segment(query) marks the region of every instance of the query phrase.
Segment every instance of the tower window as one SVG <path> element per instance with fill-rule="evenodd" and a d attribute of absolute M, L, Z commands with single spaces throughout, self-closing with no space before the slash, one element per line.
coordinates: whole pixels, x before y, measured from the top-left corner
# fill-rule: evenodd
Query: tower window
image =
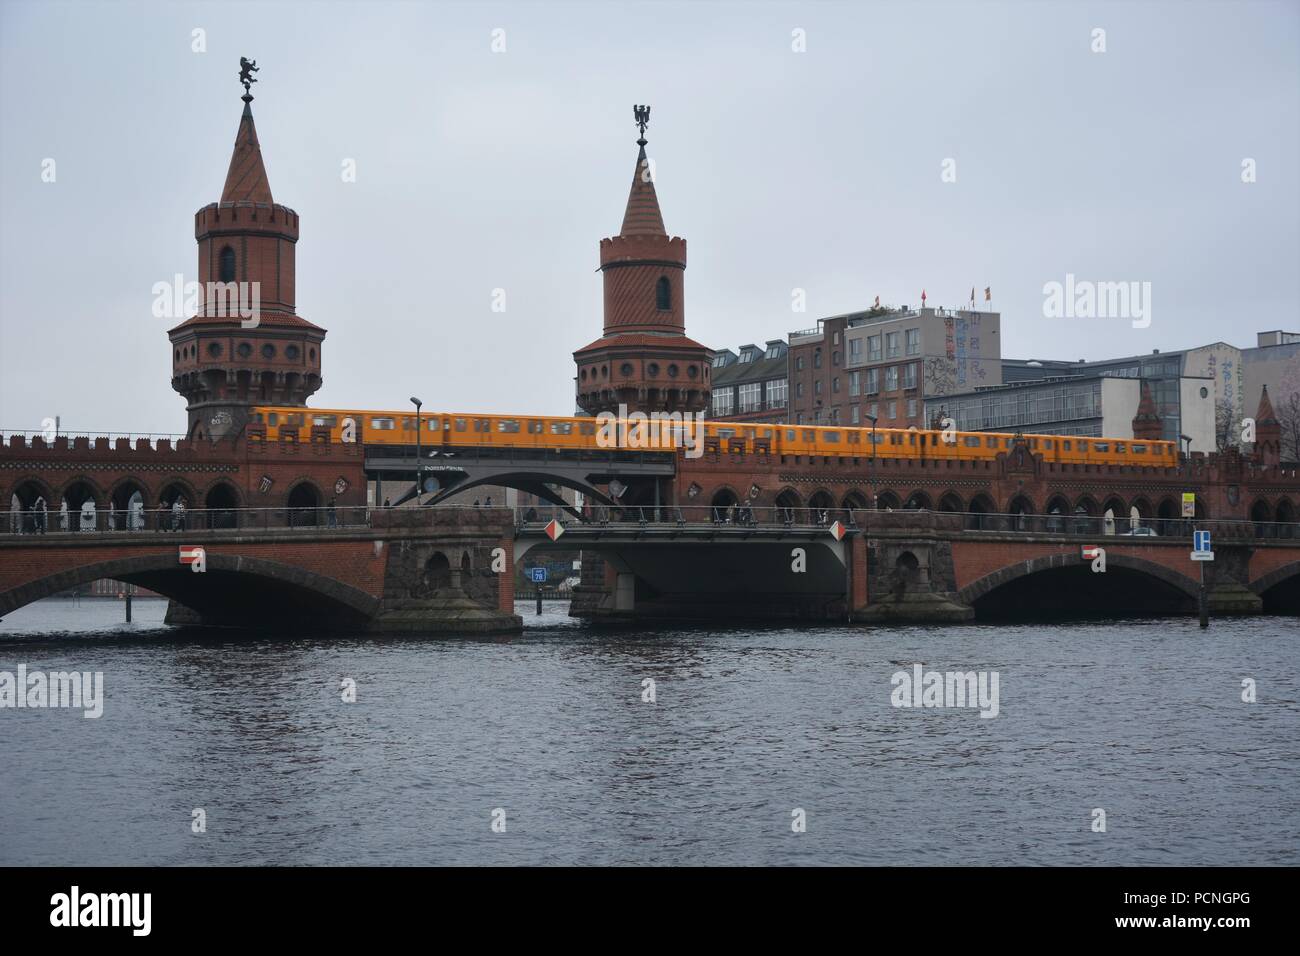
<path fill-rule="evenodd" d="M 656 289 L 656 309 L 663 311 L 671 311 L 671 287 L 668 277 L 660 277 L 657 282 Z"/>
<path fill-rule="evenodd" d="M 221 282 L 231 282 L 235 281 L 236 275 L 236 261 L 235 252 L 232 247 L 226 246 L 221 251 L 219 255 L 218 275 Z"/>

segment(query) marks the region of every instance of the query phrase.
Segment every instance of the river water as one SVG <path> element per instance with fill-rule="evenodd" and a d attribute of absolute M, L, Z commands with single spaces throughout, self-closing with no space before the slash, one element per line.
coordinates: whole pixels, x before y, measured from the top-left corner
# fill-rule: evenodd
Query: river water
<path fill-rule="evenodd" d="M 1192 619 L 875 629 L 832 627 L 599 633 L 570 620 L 560 604 L 538 617 L 521 603 L 527 633 L 510 639 L 311 639 L 173 631 L 162 625 L 163 602 L 137 601 L 129 628 L 116 601 L 46 600 L 0 621 L 0 671 L 98 671 L 103 673 L 103 714 L 90 720 L 74 709 L 0 708 L 0 864 L 1281 864 L 1300 865 L 1300 621 L 1280 617 L 1214 621 L 1206 633 Z M 989 719 L 972 707 L 893 707 L 894 673 L 912 671 L 948 670 L 997 672 L 998 713 Z M 1242 702 L 1245 679 L 1255 681 L 1255 703 Z M 342 700 L 348 680 L 355 682 L 355 703 Z"/>

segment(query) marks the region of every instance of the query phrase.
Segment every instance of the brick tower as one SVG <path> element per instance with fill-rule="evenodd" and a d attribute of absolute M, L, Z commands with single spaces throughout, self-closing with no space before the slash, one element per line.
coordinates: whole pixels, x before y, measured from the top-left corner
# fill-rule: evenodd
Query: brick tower
<path fill-rule="evenodd" d="M 321 385 L 321 345 L 327 331 L 298 316 L 295 310 L 295 247 L 299 237 L 299 214 L 273 201 L 251 110 L 254 63 L 241 59 L 244 106 L 221 199 L 202 208 L 195 215 L 200 293 L 198 313 L 168 332 L 173 351 L 173 388 L 187 399 L 188 437 L 215 439 L 239 434 L 248 420 L 248 407 L 258 404 L 302 405 Z M 219 290 L 212 283 L 230 283 Z"/>
<path fill-rule="evenodd" d="M 1264 384 L 1255 418 L 1255 433 L 1254 452 L 1259 462 L 1265 465 L 1278 465 L 1281 460 L 1281 423 L 1277 418 L 1267 391 L 1267 385 Z"/>
<path fill-rule="evenodd" d="M 600 266 L 604 287 L 604 334 L 600 339 L 575 352 L 577 404 L 591 416 L 606 411 L 617 413 L 621 404 L 631 411 L 701 412 L 707 407 L 710 391 L 708 349 L 685 335 L 683 278 L 686 265 L 686 240 L 667 235 L 659 205 L 644 136 L 650 108 L 637 106 L 633 109 L 641 134 L 635 171 L 620 234 L 600 241 Z"/>
<path fill-rule="evenodd" d="M 1160 440 L 1163 436 L 1163 424 L 1152 398 L 1147 381 L 1141 379 L 1140 386 L 1140 399 L 1137 411 L 1132 421 L 1132 433 L 1134 439 L 1147 440 Z"/>

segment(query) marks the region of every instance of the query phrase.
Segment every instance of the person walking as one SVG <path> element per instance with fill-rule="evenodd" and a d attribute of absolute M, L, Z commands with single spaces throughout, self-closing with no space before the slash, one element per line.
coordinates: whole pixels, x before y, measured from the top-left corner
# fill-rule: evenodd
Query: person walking
<path fill-rule="evenodd" d="M 45 530 L 46 508 L 46 502 L 42 495 L 38 495 L 34 503 L 33 507 L 34 529 L 37 534 L 44 534 Z"/>
<path fill-rule="evenodd" d="M 337 527 L 336 506 L 336 498 L 330 498 L 327 509 L 327 514 L 328 526 L 331 528 Z"/>

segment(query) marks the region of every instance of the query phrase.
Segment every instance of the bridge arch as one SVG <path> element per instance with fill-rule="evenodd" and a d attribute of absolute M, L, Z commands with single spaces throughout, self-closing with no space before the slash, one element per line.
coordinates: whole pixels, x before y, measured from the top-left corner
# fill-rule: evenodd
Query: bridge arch
<path fill-rule="evenodd" d="M 242 507 L 240 492 L 233 483 L 225 479 L 219 479 L 208 487 L 202 505 L 207 511 L 205 525 L 210 528 L 235 528 L 238 519 L 235 509 Z"/>
<path fill-rule="evenodd" d="M 105 509 L 105 496 L 101 487 L 92 480 L 83 476 L 70 479 L 58 492 L 59 526 L 61 530 L 94 530 L 98 512 Z"/>
<path fill-rule="evenodd" d="M 145 513 L 148 506 L 148 492 L 146 484 L 135 476 L 127 476 L 115 483 L 110 489 L 108 497 L 111 514 L 111 530 L 139 530 L 145 528 Z"/>
<path fill-rule="evenodd" d="M 895 511 L 900 509 L 901 503 L 897 494 L 890 490 L 879 491 L 876 497 L 876 510 L 886 511 L 885 510 Z"/>
<path fill-rule="evenodd" d="M 1140 613 L 1147 610 L 1168 613 L 1194 610 L 1200 586 L 1189 577 L 1152 561 L 1119 553 L 1107 553 L 1105 574 L 1093 573 L 1089 563 L 1082 562 L 1076 553 L 1067 552 L 1033 558 L 1011 564 L 969 583 L 958 591 L 958 598 L 981 613 L 1008 613 L 1007 605 L 1028 596 L 1047 601 L 1047 607 L 1060 607 L 1053 600 L 1052 589 L 1046 587 L 1049 578 L 1059 585 L 1058 592 L 1076 596 L 1079 612 L 1086 612 L 1123 605 L 1122 609 Z M 1036 610 L 1035 601 L 1028 601 L 1024 610 Z M 1034 584 L 1026 586 L 1027 580 L 1032 578 Z"/>
<path fill-rule="evenodd" d="M 842 508 L 847 511 L 858 510 L 864 510 L 869 507 L 867 495 L 858 489 L 852 489 L 845 494 L 842 500 Z"/>
<path fill-rule="evenodd" d="M 905 505 L 905 510 L 922 510 L 929 511 L 933 510 L 933 505 L 930 497 L 924 490 L 915 490 L 909 497 Z"/>
<path fill-rule="evenodd" d="M 775 506 L 780 509 L 793 513 L 797 513 L 803 506 L 801 496 L 792 488 L 786 487 L 775 497 Z"/>
<path fill-rule="evenodd" d="M 286 505 L 289 511 L 289 522 L 291 526 L 312 526 L 319 523 L 319 514 L 317 510 L 323 506 L 323 499 L 321 491 L 311 479 L 300 478 L 289 489 L 286 500 Z"/>
<path fill-rule="evenodd" d="M 1254 522 L 1270 522 L 1274 520 L 1274 511 L 1267 499 L 1261 498 L 1257 498 L 1252 504 L 1249 511 L 1249 519 Z"/>
<path fill-rule="evenodd" d="M 1251 590 L 1263 599 L 1265 612 L 1300 614 L 1300 561 L 1295 561 L 1281 566 L 1264 575 L 1249 585 Z"/>
<path fill-rule="evenodd" d="M 206 557 L 207 572 L 199 574 L 179 564 L 176 553 L 150 554 L 93 563 L 65 569 L 0 593 L 0 616 L 36 601 L 102 578 L 138 584 L 183 604 L 215 623 L 255 626 L 275 624 L 284 626 L 343 627 L 362 624 L 377 613 L 381 600 L 351 586 L 293 565 L 248 556 L 208 553 Z M 222 586 L 221 578 L 237 578 L 241 587 Z"/>
<path fill-rule="evenodd" d="M 168 510 L 180 498 L 184 499 L 188 507 L 193 507 L 195 502 L 200 500 L 195 487 L 186 479 L 179 477 L 171 477 L 165 481 L 160 489 L 157 501 L 158 507 Z"/>
<path fill-rule="evenodd" d="M 986 517 L 995 511 L 996 507 L 993 501 L 989 495 L 981 492 L 975 495 L 970 501 L 968 507 L 968 515 L 966 526 L 968 530 L 979 530 L 992 527 L 993 519 Z"/>

